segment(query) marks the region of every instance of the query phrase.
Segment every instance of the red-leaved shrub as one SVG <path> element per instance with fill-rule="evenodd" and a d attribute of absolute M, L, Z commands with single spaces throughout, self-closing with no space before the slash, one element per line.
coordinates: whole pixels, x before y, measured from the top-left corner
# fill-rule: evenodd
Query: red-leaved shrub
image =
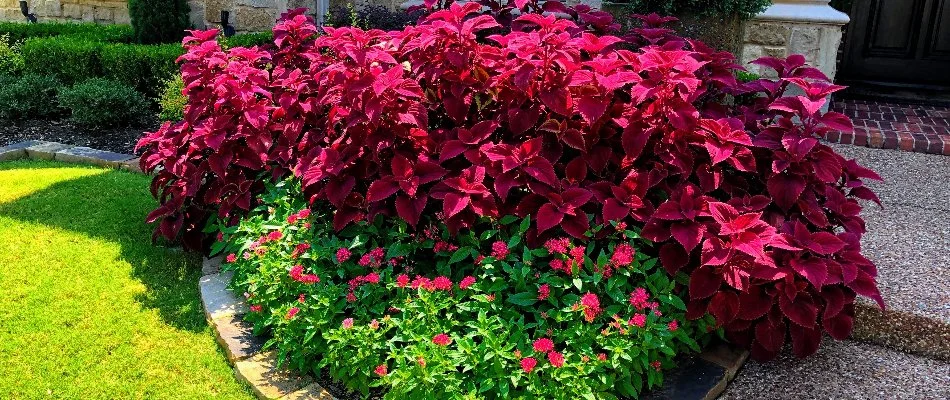
<path fill-rule="evenodd" d="M 413 226 L 423 219 L 441 219 L 452 230 L 468 229 L 479 217 L 531 216 L 530 242 L 537 244 L 562 232 L 586 240 L 589 226 L 614 220 L 643 227 L 642 236 L 659 243 L 661 263 L 671 273 L 690 273 L 690 316 L 712 313 L 733 341 L 750 347 L 755 358 L 768 359 L 779 353 L 789 332 L 794 353 L 803 356 L 816 352 L 823 331 L 840 340 L 851 333 L 856 293 L 883 303 L 875 283 L 876 268 L 859 250 L 865 228 L 857 199 L 878 200 L 861 180 L 880 179 L 875 173 L 841 157 L 816 139 L 826 131 L 851 129 L 851 121 L 841 114 L 820 112 L 828 95 L 840 89 L 800 56 L 755 61 L 776 71 L 780 79 L 737 83 L 733 55 L 676 36 L 662 26 L 670 18 L 642 17 L 643 26 L 623 38 L 603 33 L 616 27 L 607 14 L 587 8 L 519 1 L 487 11 L 474 2 L 433 11 L 417 25 L 393 32 L 328 27 L 322 36 L 300 11 L 289 13 L 275 29 L 275 49 L 222 49 L 214 41 L 215 32 L 196 32 L 184 41 L 189 52 L 180 60 L 189 101 L 183 122 L 166 126 L 142 139 L 142 168 L 157 173 L 152 189 L 163 205 L 148 218 L 162 221 L 158 231 L 166 237 L 200 229 L 210 213 L 237 217 L 247 210 L 263 179 L 295 173 L 312 201 L 325 200 L 334 205 L 336 229 L 382 214 L 400 217 Z M 785 96 L 790 85 L 799 88 L 803 95 Z M 513 6 L 524 13 L 508 20 Z"/>

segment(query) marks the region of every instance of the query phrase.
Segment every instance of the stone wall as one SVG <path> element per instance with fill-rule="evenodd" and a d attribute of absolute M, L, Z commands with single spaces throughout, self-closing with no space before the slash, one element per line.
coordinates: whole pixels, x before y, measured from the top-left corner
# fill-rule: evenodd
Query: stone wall
<path fill-rule="evenodd" d="M 807 62 L 825 73 L 829 78 L 834 79 L 837 63 L 837 55 L 842 36 L 842 26 L 849 21 L 848 16 L 830 7 L 827 0 L 775 0 L 773 5 L 764 12 L 746 23 L 741 58 L 742 64 L 752 72 L 772 78 L 774 73 L 758 66 L 748 63 L 763 56 L 785 57 L 791 54 L 803 54 Z"/>
<path fill-rule="evenodd" d="M 29 0 L 30 12 L 36 15 L 39 20 L 46 21 L 80 21 L 107 24 L 126 24 L 130 22 L 126 0 Z M 15 21 L 24 21 L 25 19 L 21 13 L 18 0 L 0 0 L 0 20 Z"/>

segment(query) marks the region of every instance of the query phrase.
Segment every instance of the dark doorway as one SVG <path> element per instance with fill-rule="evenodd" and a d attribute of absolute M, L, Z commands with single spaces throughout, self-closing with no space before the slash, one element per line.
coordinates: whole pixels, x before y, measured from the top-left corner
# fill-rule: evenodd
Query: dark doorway
<path fill-rule="evenodd" d="M 929 89 L 950 89 L 950 0 L 853 0 L 850 15 L 851 19 L 845 43 L 844 59 L 839 74 L 839 79 L 847 84 Z"/>

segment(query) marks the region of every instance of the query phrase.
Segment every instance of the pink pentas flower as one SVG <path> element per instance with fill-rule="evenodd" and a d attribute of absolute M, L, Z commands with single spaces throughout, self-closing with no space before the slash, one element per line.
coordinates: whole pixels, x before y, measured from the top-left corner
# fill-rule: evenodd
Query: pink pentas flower
<path fill-rule="evenodd" d="M 350 250 L 346 248 L 339 248 L 336 253 L 337 262 L 342 263 L 346 261 L 350 258 L 352 254 Z"/>
<path fill-rule="evenodd" d="M 635 314 L 629 321 L 629 324 L 637 327 L 642 328 L 645 326 L 646 322 L 646 315 L 637 313 L 639 314 Z"/>
<path fill-rule="evenodd" d="M 537 299 L 541 301 L 545 300 L 549 297 L 550 293 L 550 285 L 548 284 L 541 284 L 538 290 L 538 295 Z"/>
<path fill-rule="evenodd" d="M 218 242 L 222 242 L 224 238 L 224 236 L 223 232 L 218 232 L 216 236 L 216 241 Z"/>
<path fill-rule="evenodd" d="M 410 280 L 409 276 L 406 274 L 401 274 L 399 275 L 398 275 L 396 280 L 397 284 L 398 287 L 403 288 L 404 288 L 409 284 Z"/>
<path fill-rule="evenodd" d="M 551 351 L 554 349 L 554 344 L 552 340 L 548 338 L 540 338 L 535 340 L 533 344 L 533 348 L 535 352 L 539 353 L 543 353 Z"/>
<path fill-rule="evenodd" d="M 262 311 L 263 308 L 262 305 L 251 305 L 250 307 L 250 311 L 254 312 L 258 312 Z"/>
<path fill-rule="evenodd" d="M 290 270 L 289 274 L 292 278 L 296 280 L 302 275 L 303 271 L 303 266 L 299 264 L 294 266 Z"/>
<path fill-rule="evenodd" d="M 677 330 L 679 328 L 678 321 L 674 319 L 668 323 L 668 327 L 669 331 L 673 332 Z"/>
<path fill-rule="evenodd" d="M 421 276 L 422 275 L 417 275 L 413 280 L 411 284 L 411 288 L 415 290 L 421 288 L 429 291 L 434 290 L 434 287 L 431 280 L 429 278 Z"/>
<path fill-rule="evenodd" d="M 565 361 L 564 356 L 560 353 L 555 351 L 551 351 L 546 355 L 549 361 L 554 367 L 559 368 L 563 366 Z"/>
<path fill-rule="evenodd" d="M 365 254 L 359 259 L 358 264 L 360 266 L 365 267 L 369 266 L 372 262 L 372 258 L 369 254 Z"/>
<path fill-rule="evenodd" d="M 662 363 L 659 361 L 657 360 L 650 362 L 650 366 L 654 368 L 656 371 L 660 371 L 662 368 Z"/>
<path fill-rule="evenodd" d="M 298 297 L 298 302 L 302 304 L 303 303 L 305 303 L 306 297 L 306 295 L 304 294 L 300 294 Z"/>
<path fill-rule="evenodd" d="M 632 246 L 626 243 L 621 243 L 615 247 L 614 252 L 610 260 L 611 264 L 616 267 L 624 267 L 628 266 L 632 264 L 634 260 L 635 251 Z"/>
<path fill-rule="evenodd" d="M 304 254 L 305 252 L 311 248 L 311 245 L 307 243 L 301 243 L 297 245 L 296 246 L 291 256 L 293 258 L 297 258 Z"/>
<path fill-rule="evenodd" d="M 270 241 L 275 241 L 280 240 L 284 236 L 282 232 L 278 230 L 274 230 L 276 231 L 272 231 L 268 234 L 267 239 Z"/>
<path fill-rule="evenodd" d="M 435 289 L 438 290 L 448 291 L 452 289 L 452 281 L 448 277 L 444 276 L 440 276 L 435 278 L 432 282 Z"/>
<path fill-rule="evenodd" d="M 237 258 L 235 254 L 233 253 L 231 253 L 227 255 L 226 259 L 225 259 L 227 263 L 232 263 L 236 262 Z"/>
<path fill-rule="evenodd" d="M 386 376 L 388 373 L 388 366 L 385 364 L 380 364 L 375 368 L 374 373 L 378 375 L 379 376 Z"/>
<path fill-rule="evenodd" d="M 432 339 L 432 343 L 433 343 L 440 346 L 446 346 L 450 344 L 452 340 L 448 335 L 444 333 L 442 333 L 435 335 Z"/>
<path fill-rule="evenodd" d="M 503 260 L 507 258 L 510 252 L 508 246 L 505 242 L 501 241 L 497 241 L 492 244 L 492 251 L 491 256 L 499 260 Z"/>
<path fill-rule="evenodd" d="M 301 219 L 307 219 L 311 214 L 311 210 L 306 208 L 304 208 L 297 213 L 298 218 Z"/>
<path fill-rule="evenodd" d="M 380 325 L 377 319 L 372 319 L 369 325 L 372 330 L 376 330 L 379 329 Z"/>
<path fill-rule="evenodd" d="M 465 290 L 466 290 L 472 286 L 476 282 L 476 278 L 472 276 L 465 276 L 467 277 L 463 278 L 459 284 L 460 289 Z"/>
<path fill-rule="evenodd" d="M 552 254 L 566 254 L 569 250 L 570 240 L 567 238 L 560 238 L 558 239 L 550 239 L 545 243 L 544 247 Z"/>
<path fill-rule="evenodd" d="M 642 310 L 649 305 L 649 295 L 645 289 L 641 287 L 637 287 L 632 293 L 631 291 L 629 302 L 634 307 L 638 310 Z"/>
<path fill-rule="evenodd" d="M 455 252 L 458 248 L 457 246 L 444 241 L 438 241 L 434 245 L 433 250 L 435 253 L 450 252 Z"/>
<path fill-rule="evenodd" d="M 287 223 L 292 225 L 297 223 L 296 222 L 298 221 L 298 217 L 296 214 L 292 214 L 287 217 Z"/>
<path fill-rule="evenodd" d="M 607 360 L 607 357 L 606 353 L 601 352 L 600 354 L 599 352 L 597 356 L 598 360 L 602 361 L 602 362 Z"/>
<path fill-rule="evenodd" d="M 417 363 L 420 367 L 425 368 L 426 366 L 426 361 L 424 357 L 420 356 L 418 356 L 416 360 Z"/>
<path fill-rule="evenodd" d="M 375 284 L 379 284 L 380 278 L 379 274 L 375 272 L 370 272 L 372 273 L 367 274 L 363 277 L 363 281 L 367 283 Z"/>
<path fill-rule="evenodd" d="M 288 311 L 286 315 L 286 319 L 289 320 L 293 318 L 299 313 L 300 309 L 296 307 L 291 307 Z"/>
<path fill-rule="evenodd" d="M 588 322 L 592 322 L 601 312 L 600 303 L 598 298 L 595 294 L 591 293 L 587 293 L 582 296 L 581 300 L 581 304 L 584 308 L 583 313 L 584 311 L 585 319 Z"/>
<path fill-rule="evenodd" d="M 521 359 L 520 363 L 522 368 L 525 373 L 531 373 L 537 364 L 537 360 L 532 357 L 526 357 Z"/>
<path fill-rule="evenodd" d="M 352 291 L 348 292 L 348 293 L 346 297 L 346 301 L 352 303 L 357 301 L 357 299 L 355 295 Z"/>
<path fill-rule="evenodd" d="M 342 323 L 342 327 L 345 329 L 350 329 L 353 327 L 354 323 L 354 319 L 352 318 L 345 318 Z"/>

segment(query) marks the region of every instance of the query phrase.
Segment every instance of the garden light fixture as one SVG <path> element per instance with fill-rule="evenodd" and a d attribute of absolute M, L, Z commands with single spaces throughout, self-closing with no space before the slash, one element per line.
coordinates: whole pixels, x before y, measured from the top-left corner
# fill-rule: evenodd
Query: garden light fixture
<path fill-rule="evenodd" d="M 229 24 L 229 11 L 222 10 L 220 16 L 222 31 L 225 37 L 229 37 L 234 36 L 236 32 L 234 27 Z"/>
<path fill-rule="evenodd" d="M 32 23 L 36 23 L 37 19 L 35 15 L 29 12 L 29 6 L 26 0 L 19 0 L 19 4 L 22 15 L 26 18 L 28 22 Z"/>

